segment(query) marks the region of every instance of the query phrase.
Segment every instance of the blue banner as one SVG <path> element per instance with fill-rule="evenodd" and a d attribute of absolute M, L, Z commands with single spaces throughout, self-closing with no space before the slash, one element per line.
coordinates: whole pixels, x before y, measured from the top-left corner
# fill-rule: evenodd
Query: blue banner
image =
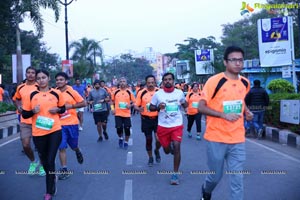
<path fill-rule="evenodd" d="M 204 49 L 200 50 L 201 51 L 197 50 L 196 56 L 196 60 L 199 62 L 200 61 L 210 61 L 211 57 L 210 59 L 210 49 L 208 49 L 202 50 Z"/>
<path fill-rule="evenodd" d="M 284 41 L 288 41 L 288 22 L 286 17 L 281 17 L 283 18 L 273 18 L 267 21 L 261 21 L 262 25 L 261 23 L 262 29 L 261 27 L 262 38 L 262 42 L 264 43 L 269 42 Z"/>

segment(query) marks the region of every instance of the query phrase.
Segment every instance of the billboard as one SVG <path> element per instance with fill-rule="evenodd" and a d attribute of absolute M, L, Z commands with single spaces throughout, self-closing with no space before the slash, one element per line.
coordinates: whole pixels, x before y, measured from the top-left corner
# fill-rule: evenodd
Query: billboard
<path fill-rule="evenodd" d="M 262 67 L 280 66 L 292 65 L 292 48 L 293 38 L 292 17 L 282 17 L 280 18 L 276 18 L 260 19 L 257 21 L 258 31 L 259 53 L 260 59 L 260 63 Z"/>
<path fill-rule="evenodd" d="M 62 71 L 66 73 L 69 77 L 73 77 L 73 60 L 62 60 Z"/>
<path fill-rule="evenodd" d="M 197 75 L 208 74 L 212 74 L 214 73 L 213 62 L 214 62 L 213 49 L 201 49 L 199 50 L 195 50 L 195 61 L 196 73 Z"/>
<path fill-rule="evenodd" d="M 26 73 L 26 68 L 30 66 L 31 66 L 31 55 L 29 54 L 23 54 L 22 57 L 23 75 L 23 81 L 26 77 L 25 75 Z M 13 54 L 12 57 L 12 79 L 13 83 L 17 83 L 17 65 L 16 54 Z"/>
<path fill-rule="evenodd" d="M 176 71 L 177 79 L 187 79 L 191 76 L 188 76 L 191 74 L 187 73 L 190 70 L 189 65 L 189 61 L 187 60 L 177 60 L 176 63 Z"/>

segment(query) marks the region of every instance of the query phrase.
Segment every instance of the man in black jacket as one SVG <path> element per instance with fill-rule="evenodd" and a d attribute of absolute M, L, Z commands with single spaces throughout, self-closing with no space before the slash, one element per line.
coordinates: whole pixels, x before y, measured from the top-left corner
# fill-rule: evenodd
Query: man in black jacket
<path fill-rule="evenodd" d="M 258 80 L 254 80 L 254 85 L 246 96 L 245 98 L 246 104 L 252 113 L 254 114 L 252 122 L 255 128 L 255 131 L 259 139 L 261 139 L 263 131 L 263 123 L 265 110 L 268 105 L 269 105 L 269 97 L 265 89 L 260 86 L 260 81 Z M 250 128 L 249 124 L 246 126 L 247 132 L 248 132 Z"/>

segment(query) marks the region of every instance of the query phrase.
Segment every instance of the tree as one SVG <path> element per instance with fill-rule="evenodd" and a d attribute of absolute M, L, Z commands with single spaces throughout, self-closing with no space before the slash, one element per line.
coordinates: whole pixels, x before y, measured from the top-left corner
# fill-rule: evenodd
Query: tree
<path fill-rule="evenodd" d="M 59 17 L 59 5 L 58 1 L 54 0 L 13 0 L 11 8 L 14 21 L 13 22 L 13 26 L 15 27 L 16 33 L 17 55 L 17 80 L 18 82 L 22 81 L 23 74 L 22 57 L 20 30 L 19 23 L 23 22 L 25 17 L 28 16 L 33 24 L 36 30 L 39 37 L 43 36 L 44 29 L 43 24 L 43 19 L 41 15 L 40 8 L 44 8 L 45 9 L 49 8 L 53 10 L 55 14 L 55 20 L 58 21 Z"/>

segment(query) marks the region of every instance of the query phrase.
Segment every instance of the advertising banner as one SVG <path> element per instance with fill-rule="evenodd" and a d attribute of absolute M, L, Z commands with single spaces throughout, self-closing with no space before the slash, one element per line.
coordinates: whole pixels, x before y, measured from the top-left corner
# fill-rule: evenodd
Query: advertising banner
<path fill-rule="evenodd" d="M 69 77 L 73 77 L 73 60 L 62 60 L 62 71 L 66 73 Z"/>
<path fill-rule="evenodd" d="M 196 73 L 197 75 L 212 74 L 214 73 L 214 69 L 212 65 L 213 61 L 214 61 L 213 54 L 213 50 L 211 49 L 198 49 L 200 50 L 195 50 L 195 61 Z"/>

